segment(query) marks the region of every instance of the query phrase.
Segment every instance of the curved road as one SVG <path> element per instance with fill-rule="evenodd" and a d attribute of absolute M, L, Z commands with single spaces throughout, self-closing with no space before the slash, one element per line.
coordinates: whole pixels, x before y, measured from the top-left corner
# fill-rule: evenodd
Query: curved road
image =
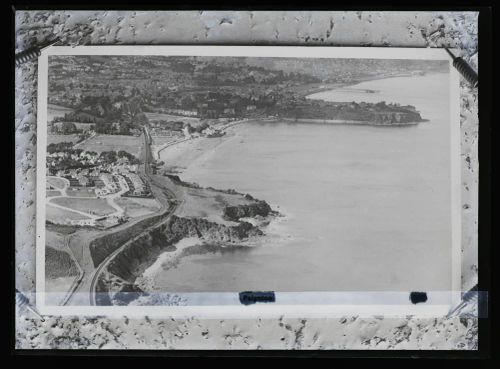
<path fill-rule="evenodd" d="M 64 301 L 63 305 L 74 304 L 86 306 L 87 298 L 84 297 L 85 291 L 89 291 L 88 298 L 90 305 L 95 305 L 95 294 L 97 282 L 103 270 L 116 255 L 130 242 L 135 240 L 154 227 L 170 218 L 180 203 L 168 201 L 171 200 L 176 200 L 175 194 L 160 182 L 150 177 L 152 170 L 151 166 L 152 158 L 150 146 L 151 142 L 151 138 L 146 128 L 144 128 L 144 148 L 142 153 L 144 165 L 143 168 L 143 174 L 148 180 L 151 186 L 164 195 L 162 199 L 158 198 L 162 206 L 159 212 L 142 217 L 122 226 L 128 227 L 150 217 L 157 216 L 165 211 L 169 213 L 166 217 L 161 219 L 153 225 L 143 230 L 133 238 L 106 257 L 95 269 L 89 248 L 91 242 L 95 239 L 103 236 L 102 232 L 96 232 L 83 235 L 75 234 L 75 238 L 81 238 L 80 242 L 85 242 L 81 248 L 81 266 L 82 273 L 77 283 Z"/>
<path fill-rule="evenodd" d="M 95 300 L 97 283 L 102 272 L 112 259 L 122 251 L 126 246 L 135 241 L 144 234 L 155 228 L 160 224 L 163 223 L 169 219 L 180 204 L 172 201 L 167 209 L 168 215 L 149 227 L 145 229 L 107 256 L 99 265 L 94 272 L 91 279 L 89 293 L 89 300 L 91 305 L 96 305 L 96 298 Z M 154 186 L 165 194 L 169 200 L 176 200 L 175 194 L 170 190 L 156 181 L 151 176 L 151 165 L 152 161 L 151 144 L 152 140 L 148 130 L 144 126 L 144 139 L 145 139 L 143 152 L 144 162 L 144 174 L 147 178 L 151 186 Z"/>
<path fill-rule="evenodd" d="M 91 305 L 96 305 L 95 300 L 97 283 L 102 272 L 112 259 L 122 251 L 126 246 L 140 238 L 144 234 L 156 228 L 159 224 L 164 222 L 168 220 L 178 207 L 178 204 L 173 204 L 169 210 L 169 215 L 158 222 L 147 228 L 131 239 L 117 249 L 105 258 L 97 268 L 93 274 L 90 286 L 89 297 Z"/>

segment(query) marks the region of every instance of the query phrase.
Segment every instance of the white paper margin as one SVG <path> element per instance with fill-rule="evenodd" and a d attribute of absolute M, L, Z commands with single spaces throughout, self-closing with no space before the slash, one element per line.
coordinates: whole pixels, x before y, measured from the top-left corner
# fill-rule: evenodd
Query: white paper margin
<path fill-rule="evenodd" d="M 36 306 L 43 315 L 114 316 L 152 316 L 176 318 L 248 318 L 263 317 L 267 318 L 284 317 L 318 318 L 325 317 L 330 318 L 357 315 L 361 317 L 383 316 L 388 317 L 404 317 L 409 315 L 417 317 L 437 317 L 446 315 L 452 306 L 458 304 L 461 298 L 461 179 L 460 144 L 460 106 L 459 75 L 445 50 L 435 48 L 332 47 L 275 46 L 132 46 L 113 45 L 109 46 L 53 46 L 43 50 L 38 61 L 37 155 L 37 184 L 36 195 L 37 199 L 36 238 Z M 436 60 L 449 60 L 450 76 L 451 172 L 452 252 L 452 290 L 440 292 L 450 296 L 449 304 L 415 304 L 390 305 L 380 304 L 374 299 L 375 304 L 309 305 L 293 305 L 263 304 L 227 306 L 218 305 L 214 306 L 53 306 L 45 305 L 45 200 L 47 123 L 48 63 L 48 55 L 117 55 L 198 56 L 334 58 L 391 59 Z"/>

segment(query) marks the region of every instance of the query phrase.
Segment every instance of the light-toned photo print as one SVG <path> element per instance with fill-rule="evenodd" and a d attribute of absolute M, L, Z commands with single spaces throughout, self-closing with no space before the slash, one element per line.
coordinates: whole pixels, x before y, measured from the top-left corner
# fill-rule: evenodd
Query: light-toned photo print
<path fill-rule="evenodd" d="M 296 47 L 83 46 L 47 48 L 39 58 L 37 226 L 37 306 L 44 314 L 207 316 L 295 315 L 306 316 L 361 314 L 444 316 L 460 296 L 460 154 L 458 77 L 444 49 L 427 49 Z"/>

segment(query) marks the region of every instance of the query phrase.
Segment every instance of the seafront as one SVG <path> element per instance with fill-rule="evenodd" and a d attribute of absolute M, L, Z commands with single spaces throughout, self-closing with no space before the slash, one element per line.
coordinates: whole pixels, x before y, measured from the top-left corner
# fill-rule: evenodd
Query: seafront
<path fill-rule="evenodd" d="M 385 288 L 390 284 L 393 289 L 417 288 L 421 286 L 433 286 L 437 289 L 447 286 L 448 271 L 443 270 L 439 277 L 423 278 L 418 265 L 437 265 L 439 259 L 444 265 L 449 255 L 448 225 L 444 223 L 448 188 L 446 162 L 440 159 L 448 149 L 442 142 L 447 142 L 448 118 L 442 114 L 442 80 L 447 75 L 410 77 L 404 82 L 393 79 L 371 81 L 368 89 L 379 90 L 379 93 L 357 94 L 357 101 L 366 98 L 412 103 L 429 119 L 429 123 L 409 125 L 405 129 L 339 122 L 332 124 L 316 124 L 273 119 L 265 123 L 252 123 L 235 126 L 217 143 L 207 138 L 197 139 L 174 150 L 166 150 L 162 158 L 167 164 L 180 166 L 179 175 L 183 180 L 217 188 L 232 188 L 254 195 L 286 210 L 287 217 L 282 222 L 263 229 L 266 234 L 261 247 L 253 247 L 251 252 L 211 253 L 181 257 L 175 267 L 156 268 L 155 285 L 158 291 L 232 291 L 255 289 L 270 288 L 280 291 L 375 289 Z M 414 86 L 413 90 L 396 91 L 391 97 L 387 91 L 395 90 L 393 86 Z M 364 273 L 353 273 L 352 264 L 363 262 Z M 390 265 L 392 273 L 385 278 L 380 278 L 380 269 Z M 432 179 L 421 177 L 423 171 L 433 171 Z M 409 227 L 407 217 L 413 218 L 419 227 Z M 353 99 L 352 91 L 343 91 L 345 99 Z M 397 256 L 404 252 L 414 256 L 408 259 Z M 412 208 L 412 214 L 405 217 L 395 215 L 405 213 Z M 428 86 L 433 86 L 433 94 L 427 92 Z M 297 272 L 292 274 L 284 272 L 291 269 Z M 391 163 L 391 171 L 384 163 Z"/>
<path fill-rule="evenodd" d="M 396 154 L 396 159 L 385 149 L 401 151 L 418 142 L 410 140 L 418 136 L 417 122 L 392 122 L 346 119 L 325 119 L 293 118 L 269 115 L 258 118 L 210 120 L 210 131 L 186 125 L 176 134 L 162 135 L 162 128 L 155 125 L 158 135 L 151 135 L 149 128 L 144 127 L 140 152 L 144 165 L 140 165 L 143 179 L 151 184 L 155 197 L 165 190 L 170 194 L 161 201 L 164 217 L 157 212 L 144 218 L 144 226 L 136 227 L 137 220 L 119 226 L 118 232 L 93 232 L 89 237 L 73 236 L 68 245 L 83 271 L 77 283 L 75 298 L 66 298 L 64 303 L 79 304 L 124 303 L 119 295 L 123 292 L 151 288 L 160 291 L 189 291 L 195 286 L 201 291 L 212 288 L 227 290 L 260 289 L 262 278 L 274 281 L 273 288 L 284 291 L 299 287 L 306 291 L 311 288 L 310 281 L 324 280 L 327 285 L 318 284 L 316 288 L 329 289 L 333 279 L 342 280 L 343 270 L 331 271 L 324 261 L 349 257 L 343 246 L 350 245 L 361 255 L 368 252 L 366 241 L 346 238 L 341 231 L 352 232 L 352 211 L 361 205 L 345 200 L 350 197 L 343 189 L 349 179 L 362 178 L 361 182 L 353 181 L 349 188 L 363 188 L 375 178 L 375 186 L 389 188 L 393 179 L 366 168 L 378 165 L 358 156 L 362 151 L 347 143 L 357 142 L 375 158 L 382 157 L 403 169 L 413 167 L 408 157 Z M 354 102 L 341 104 L 356 117 L 359 109 L 389 109 L 397 110 L 400 105 L 364 104 L 364 99 L 393 101 L 399 97 L 405 103 L 415 103 L 418 108 L 425 105 L 409 96 L 388 96 L 384 89 L 385 80 L 370 81 L 381 87 L 345 88 L 324 91 L 327 99 L 331 94 L 334 108 L 338 93 Z M 380 229 L 392 229 L 397 220 L 391 219 L 392 209 L 381 218 L 374 219 L 357 215 L 357 221 L 367 228 L 376 223 Z M 275 278 L 275 266 L 300 270 L 300 275 L 311 275 L 311 279 Z M 271 207 L 265 201 L 287 209 L 287 217 L 278 225 L 273 222 Z M 386 199 L 383 204 L 374 203 L 370 190 L 363 201 L 364 207 L 398 207 Z M 233 275 L 236 263 L 246 266 L 231 284 L 224 283 L 226 275 Z M 313 273 L 303 261 L 309 259 L 322 268 Z M 213 282 L 199 281 L 189 284 L 183 282 L 195 280 L 202 275 L 213 277 Z M 99 148 L 104 138 L 90 137 L 92 147 Z M 409 129 L 378 129 L 370 126 L 409 126 Z M 96 301 L 95 294 L 109 295 L 109 301 Z M 248 251 L 250 245 L 273 245 L 277 247 L 255 247 Z M 232 219 L 230 209 L 236 209 L 237 217 Z M 404 106 L 412 115 L 415 108 Z M 313 185 L 315 191 L 303 191 Z M 77 297 L 87 290 L 83 300 Z M 193 264 L 193 260 L 202 260 L 201 264 Z M 430 117 L 434 112 L 424 110 Z M 424 161 L 430 156 L 421 154 Z"/>
<path fill-rule="evenodd" d="M 201 136 L 192 136 L 184 137 L 178 140 L 170 142 L 160 147 L 154 149 L 154 157 L 165 163 L 165 168 L 168 172 L 175 173 L 181 173 L 195 163 L 198 165 L 210 156 L 221 144 L 229 139 L 234 138 L 238 126 L 244 124 L 281 122 L 311 124 L 319 124 L 373 126 L 411 126 L 419 124 L 419 121 L 401 122 L 402 123 L 394 122 L 390 123 L 361 120 L 339 119 L 320 119 L 298 118 L 276 117 L 263 117 L 259 119 L 254 118 L 244 119 L 228 122 L 214 123 L 214 127 L 224 133 L 224 136 L 213 138 L 208 138 Z M 388 77 L 374 78 L 361 81 L 354 83 L 334 84 L 308 87 L 302 91 L 307 99 L 322 99 L 322 95 L 318 95 L 318 92 L 324 93 L 333 92 L 345 93 L 346 95 L 350 95 L 354 92 L 361 101 L 368 98 L 376 101 L 379 91 L 373 88 L 357 87 L 360 83 L 381 81 L 385 79 L 400 78 L 411 78 L 411 74 L 401 74 Z"/>

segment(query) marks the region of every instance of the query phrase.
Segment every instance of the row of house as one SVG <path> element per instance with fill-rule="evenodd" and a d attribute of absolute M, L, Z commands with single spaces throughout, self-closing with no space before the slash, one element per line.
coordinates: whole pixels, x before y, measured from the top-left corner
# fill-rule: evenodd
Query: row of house
<path fill-rule="evenodd" d="M 124 175 L 125 180 L 130 190 L 124 195 L 127 196 L 147 197 L 151 196 L 151 192 L 149 186 L 144 182 L 140 176 L 135 173 L 129 173 Z"/>
<path fill-rule="evenodd" d="M 102 173 L 100 176 L 103 186 L 100 188 L 96 188 L 95 192 L 97 196 L 104 196 L 118 192 L 119 188 L 118 182 L 117 181 L 115 177 L 109 173 Z"/>

